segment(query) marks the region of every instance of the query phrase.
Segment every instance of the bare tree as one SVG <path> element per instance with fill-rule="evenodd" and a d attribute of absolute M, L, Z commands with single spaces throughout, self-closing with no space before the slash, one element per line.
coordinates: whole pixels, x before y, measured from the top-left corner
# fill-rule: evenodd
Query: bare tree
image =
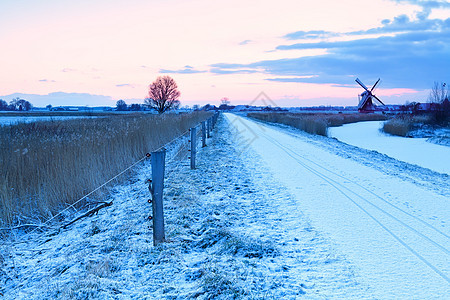
<path fill-rule="evenodd" d="M 168 110 L 178 108 L 180 104 L 178 97 L 181 95 L 177 88 L 177 85 L 174 79 L 169 76 L 159 76 L 149 87 L 149 97 L 145 99 L 145 104 L 152 108 L 156 110 L 161 114 Z"/>
<path fill-rule="evenodd" d="M 450 104 L 449 100 L 450 92 L 449 88 L 445 83 L 441 83 L 435 82 L 430 92 L 429 99 L 428 99 L 431 105 L 431 111 L 433 119 L 436 124 L 443 125 L 448 124 L 450 116 Z"/>
<path fill-rule="evenodd" d="M 429 99 L 428 99 L 430 103 L 443 103 L 444 100 L 449 98 L 449 87 L 444 83 L 434 82 L 434 84 L 430 92 Z"/>

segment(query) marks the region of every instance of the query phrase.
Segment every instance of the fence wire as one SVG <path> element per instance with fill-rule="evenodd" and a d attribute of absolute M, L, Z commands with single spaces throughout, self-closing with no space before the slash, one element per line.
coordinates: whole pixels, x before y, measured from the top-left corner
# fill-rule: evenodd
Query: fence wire
<path fill-rule="evenodd" d="M 18 241 L 17 240 L 16 234 L 13 227 L 7 228 L 0 228 L 3 230 L 9 230 L 10 234 L 14 235 L 14 241 L 9 243 L 12 244 L 22 243 L 31 241 L 27 238 L 38 230 L 43 231 L 32 240 L 37 240 L 42 237 L 42 233 L 49 233 L 44 231 L 45 228 L 58 229 L 62 228 L 59 226 L 52 227 L 47 225 L 52 221 L 70 209 L 78 211 L 75 206 L 96 192 L 103 188 L 116 179 L 140 163 L 149 158 L 148 154 L 146 154 L 119 173 L 108 180 L 80 198 L 50 218 L 39 224 L 29 224 L 21 225 L 18 227 L 29 226 L 35 226 L 35 228 L 25 234 L 20 236 L 22 240 Z M 167 178 L 172 174 L 180 170 L 183 165 L 183 151 L 187 156 L 189 145 L 186 146 L 182 139 L 190 133 L 190 128 L 168 142 L 151 152 L 160 151 L 167 148 L 178 141 L 181 141 L 176 152 L 170 156 L 166 163 L 170 163 L 176 160 L 181 155 L 182 155 L 176 164 L 165 176 Z M 197 130 L 197 137 L 201 135 L 201 130 Z M 201 122 L 195 126 L 196 127 L 201 127 Z M 197 139 L 197 148 L 199 143 L 199 139 Z"/>

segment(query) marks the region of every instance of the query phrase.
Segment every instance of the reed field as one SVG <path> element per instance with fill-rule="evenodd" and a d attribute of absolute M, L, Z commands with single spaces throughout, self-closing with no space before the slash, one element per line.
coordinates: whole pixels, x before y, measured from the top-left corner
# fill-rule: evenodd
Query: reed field
<path fill-rule="evenodd" d="M 383 124 L 382 131 L 389 134 L 404 137 L 406 137 L 410 131 L 412 125 L 410 121 L 404 119 L 394 118 L 390 120 L 389 120 Z"/>
<path fill-rule="evenodd" d="M 48 218 L 69 204 L 73 203 L 126 168 L 149 152 L 157 149 L 207 118 L 212 114 L 203 111 L 186 114 L 166 114 L 162 115 L 140 114 L 112 115 L 100 118 L 39 122 L 0 127 L 0 222 L 4 225 L 20 224 L 30 220 L 36 221 Z"/>
<path fill-rule="evenodd" d="M 387 116 L 380 114 L 362 114 L 360 113 L 344 114 L 316 113 L 248 113 L 247 116 L 253 118 L 268 122 L 279 123 L 291 126 L 306 132 L 323 136 L 327 136 L 327 128 L 330 127 L 340 126 L 345 124 L 363 121 L 376 121 L 387 120 Z"/>
<path fill-rule="evenodd" d="M 410 132 L 424 125 L 436 126 L 438 125 L 434 122 L 433 115 L 430 114 L 426 115 L 416 115 L 400 114 L 384 123 L 382 130 L 386 133 L 398 136 L 404 137 L 409 136 Z"/>

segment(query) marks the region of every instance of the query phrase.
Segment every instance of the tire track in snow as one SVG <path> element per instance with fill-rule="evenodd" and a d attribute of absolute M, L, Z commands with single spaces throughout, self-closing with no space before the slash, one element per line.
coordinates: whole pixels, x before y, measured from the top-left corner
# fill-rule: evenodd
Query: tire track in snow
<path fill-rule="evenodd" d="M 297 157 L 305 159 L 294 151 L 284 146 L 264 133 L 262 135 L 273 144 L 277 146 L 294 159 L 303 167 L 312 173 L 324 180 L 336 189 L 378 224 L 401 244 L 424 263 L 450 284 L 450 278 L 417 252 L 384 224 L 364 208 L 347 193 L 343 191 L 343 189 L 364 201 L 376 209 L 390 217 L 401 224 L 407 229 L 411 231 L 449 255 L 450 251 L 446 248 L 407 224 L 362 196 L 344 185 L 343 183 L 335 180 L 313 168 L 296 158 Z M 427 224 L 436 231 L 448 238 L 448 236 L 431 225 L 420 219 L 415 217 L 423 223 Z M 360 187 L 360 185 L 342 176 L 339 176 Z M 323 169 L 331 173 L 336 174 L 332 171 L 320 166 Z M 371 193 L 386 202 L 386 201 L 371 191 Z M 399 210 L 405 213 L 407 213 L 400 209 Z M 315 165 L 319 166 L 318 164 L 314 163 Z"/>
<path fill-rule="evenodd" d="M 298 157 L 307 161 L 324 170 L 325 171 L 330 173 L 340 178 L 349 182 L 349 183 L 353 184 L 358 188 L 360 188 L 369 193 L 378 199 L 397 210 L 405 214 L 414 219 L 433 230 L 446 238 L 450 239 L 450 235 L 448 235 L 429 223 L 391 203 L 372 191 L 360 184 L 337 173 L 321 165 L 306 157 L 301 155 L 294 151 L 291 152 Z M 449 250 L 444 248 L 446 253 L 450 254 Z M 292 149 L 282 146 L 286 149 L 290 150 Z M 352 189 L 348 191 L 353 192 Z M 354 194 L 358 196 L 358 194 Z"/>

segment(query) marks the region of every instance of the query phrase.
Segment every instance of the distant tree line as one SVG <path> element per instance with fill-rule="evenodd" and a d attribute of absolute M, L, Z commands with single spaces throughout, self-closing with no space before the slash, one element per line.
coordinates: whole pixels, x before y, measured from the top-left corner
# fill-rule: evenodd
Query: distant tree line
<path fill-rule="evenodd" d="M 123 100 L 118 100 L 116 103 L 116 110 L 119 111 L 141 111 L 146 110 L 146 106 L 142 104 L 133 104 L 129 105 Z"/>
<path fill-rule="evenodd" d="M 0 98 L 0 111 L 27 111 L 31 110 L 34 106 L 28 101 L 23 99 L 17 98 L 15 98 L 11 100 L 9 104 L 4 100 Z"/>

